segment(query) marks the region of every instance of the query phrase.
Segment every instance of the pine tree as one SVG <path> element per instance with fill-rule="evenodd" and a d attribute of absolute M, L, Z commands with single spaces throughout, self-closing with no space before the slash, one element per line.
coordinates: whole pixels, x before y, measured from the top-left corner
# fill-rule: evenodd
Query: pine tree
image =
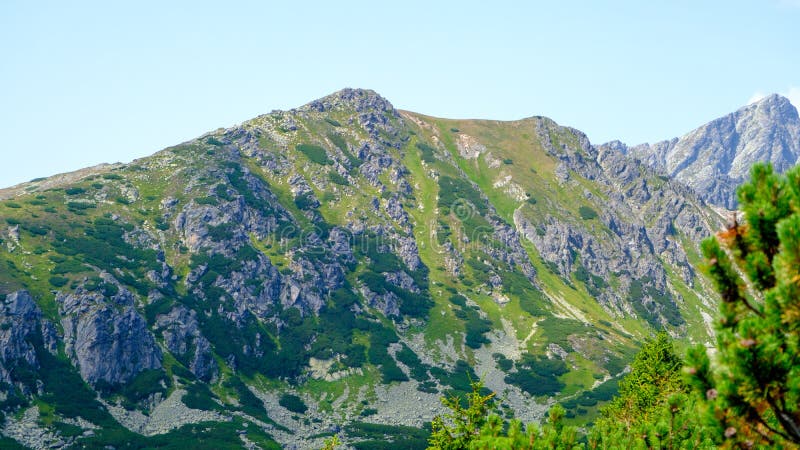
<path fill-rule="evenodd" d="M 467 397 L 467 408 L 462 407 L 462 399 L 456 395 L 444 397 L 441 400 L 443 405 L 452 411 L 443 417 L 439 415 L 432 420 L 432 433 L 429 439 L 429 449 L 448 450 L 464 449 L 469 448 L 470 443 L 480 434 L 481 427 L 485 425 L 494 406 L 494 393 L 482 395 L 483 383 L 479 381 L 471 383 L 472 391 Z"/>
<path fill-rule="evenodd" d="M 800 445 L 800 271 L 800 165 L 782 176 L 774 173 L 771 166 L 760 164 L 753 167 L 750 181 L 739 188 L 738 197 L 744 216 L 743 222 L 734 216 L 728 229 L 702 242 L 702 250 L 707 262 L 707 270 L 721 297 L 721 315 L 716 324 L 716 352 L 710 359 L 703 347 L 692 348 L 689 354 L 689 371 L 693 385 L 705 397 L 708 415 L 724 438 L 726 446 L 761 446 L 794 447 Z"/>
<path fill-rule="evenodd" d="M 588 438 L 590 449 L 642 448 L 676 449 L 689 448 L 713 448 L 715 444 L 712 432 L 697 420 L 695 401 L 683 379 L 683 362 L 676 352 L 672 341 L 666 333 L 662 333 L 645 342 L 631 365 L 631 371 L 620 383 L 619 394 L 601 410 L 602 416 L 590 431 Z"/>
<path fill-rule="evenodd" d="M 577 431 L 575 427 L 564 426 L 562 422 L 566 412 L 559 404 L 550 409 L 547 422 L 542 427 L 532 424 L 525 427 L 517 420 L 512 420 L 506 425 L 502 418 L 492 412 L 494 405 L 494 393 L 483 394 L 483 382 L 473 382 L 472 392 L 466 396 L 467 407 L 462 406 L 462 399 L 456 396 L 442 398 L 442 403 L 452 411 L 448 415 L 435 417 L 432 423 L 432 433 L 429 439 L 429 450 L 460 450 L 464 449 L 481 450 L 497 449 L 520 450 L 560 449 L 569 450 L 583 448 L 577 441 Z"/>
<path fill-rule="evenodd" d="M 685 393 L 687 389 L 682 377 L 681 370 L 683 366 L 683 360 L 676 354 L 672 341 L 667 334 L 662 332 L 654 338 L 645 342 L 631 364 L 631 372 L 620 382 L 619 393 L 610 404 L 604 408 L 603 415 L 606 419 L 627 427 L 648 421 L 649 417 L 657 408 L 663 404 L 670 395 L 677 393 Z"/>

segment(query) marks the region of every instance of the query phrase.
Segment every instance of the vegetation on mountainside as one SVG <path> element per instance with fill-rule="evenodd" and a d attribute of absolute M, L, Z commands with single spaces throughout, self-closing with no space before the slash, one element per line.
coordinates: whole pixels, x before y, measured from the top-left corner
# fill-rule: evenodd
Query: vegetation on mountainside
<path fill-rule="evenodd" d="M 554 176 L 560 158 L 544 150 L 536 134 L 537 118 L 518 122 L 450 121 L 421 117 L 419 123 L 382 111 L 377 122 L 391 124 L 391 131 L 361 126 L 371 117 L 348 110 L 270 113 L 237 127 L 165 150 L 154 156 L 55 187 L 28 186 L 28 191 L 0 204 L 0 295 L 27 288 L 46 317 L 58 327 L 62 316 L 55 296 L 83 291 L 109 299 L 126 289 L 164 354 L 163 367 L 143 372 L 126 385 L 86 385 L 63 344 L 41 369 L 59 368 L 60 381 L 46 375 L 43 390 L 37 395 L 35 371 L 30 369 L 26 395 L 18 388 L 0 408 L 11 412 L 35 403 L 71 419 L 82 406 L 106 432 L 80 442 L 112 446 L 127 439 L 144 446 L 161 441 L 130 437 L 95 397 L 149 415 L 156 399 L 187 391 L 180 401 L 191 408 L 237 415 L 248 427 L 248 439 L 256 442 L 254 420 L 273 424 L 258 391 L 278 392 L 276 401 L 293 413 L 282 431 L 317 425 L 321 419 L 341 427 L 345 442 L 359 448 L 417 448 L 425 445 L 429 430 L 366 423 L 388 410 L 378 402 L 378 388 L 410 382 L 409 391 L 428 400 L 438 395 L 464 396 L 487 370 L 501 369 L 498 379 L 530 404 L 552 400 L 564 404 L 564 414 L 550 413 L 556 421 L 533 434 L 549 435 L 566 425 L 585 425 L 611 399 L 640 339 L 653 328 L 693 331 L 703 284 L 677 273 L 668 283 L 684 300 L 677 309 L 672 289 L 656 290 L 652 279 L 621 272 L 606 274 L 572 249 L 561 267 L 522 235 L 515 221 L 517 213 L 531 220 L 539 237 L 553 232 L 554 225 L 570 224 L 586 242 L 614 237 L 607 223 L 606 189 L 572 171 L 566 184 Z M 194 376 L 196 341 L 189 340 L 183 355 L 168 351 L 164 317 L 181 308 L 192 312 L 219 373 Z M 578 144 L 575 132 L 546 122 L 551 141 L 558 150 Z M 487 151 L 474 159 L 461 156 L 459 139 L 472 136 L 487 144 Z M 613 305 L 597 301 L 609 289 L 619 289 L 622 304 L 637 313 L 618 317 Z M 320 296 L 314 308 L 288 297 L 294 287 L 279 282 L 293 277 L 302 294 L 312 291 Z M 203 425 L 174 431 L 227 436 L 242 427 Z M 327 249 L 334 233 L 347 232 L 348 246 Z M 184 227 L 193 213 L 204 218 L 196 228 Z M 521 404 L 502 405 L 504 418 Z M 403 257 L 419 253 L 416 266 Z M 313 357 L 321 371 L 310 371 Z M 614 225 L 627 225 L 625 216 Z M 268 267 L 253 277 L 258 266 Z"/>
<path fill-rule="evenodd" d="M 631 365 L 631 371 L 620 383 L 619 393 L 610 404 L 603 408 L 601 417 L 581 438 L 578 428 L 564 425 L 565 409 L 559 404 L 550 409 L 546 422 L 541 427 L 534 424 L 524 426 L 517 420 L 506 421 L 497 413 L 494 393 L 485 393 L 481 382 L 473 383 L 473 392 L 464 398 L 446 397 L 441 400 L 452 412 L 434 419 L 428 449 L 520 449 L 583 448 L 598 449 L 621 448 L 657 448 L 668 449 L 691 448 L 713 448 L 718 442 L 714 427 L 707 426 L 697 413 L 695 397 L 682 377 L 683 361 L 675 352 L 670 338 L 663 333 L 645 343 Z"/>
<path fill-rule="evenodd" d="M 798 448 L 800 440 L 800 286 L 800 166 L 782 176 L 775 174 L 770 165 L 753 166 L 750 181 L 738 189 L 739 200 L 745 215 L 743 223 L 734 218 L 728 229 L 703 242 L 703 251 L 711 277 L 722 298 L 717 324 L 717 350 L 712 360 L 704 346 L 690 348 L 686 364 L 675 352 L 672 341 L 663 333 L 645 343 L 631 365 L 631 371 L 619 384 L 619 393 L 602 411 L 602 415 L 580 443 L 575 439 L 575 429 L 560 426 L 563 409 L 557 406 L 551 410 L 549 422 L 541 430 L 534 425 L 523 428 L 517 420 L 507 424 L 492 412 L 494 394 L 479 393 L 480 383 L 475 384 L 464 408 L 459 398 L 443 398 L 442 402 L 453 412 L 434 420 L 430 449 L 468 449 L 498 448 L 521 449 L 560 448 L 694 448 Z"/>
<path fill-rule="evenodd" d="M 713 448 L 716 444 L 714 430 L 703 423 L 696 411 L 696 398 L 685 381 L 683 372 L 684 362 L 675 351 L 672 340 L 663 332 L 647 341 L 631 364 L 631 372 L 620 381 L 618 395 L 602 409 L 601 416 L 588 433 L 588 448 L 661 448 L 666 449 L 689 448 Z"/>
<path fill-rule="evenodd" d="M 455 396 L 442 398 L 442 403 L 451 411 L 443 416 L 437 416 L 432 423 L 432 431 L 428 440 L 430 449 L 437 450 L 481 449 L 542 449 L 559 448 L 570 449 L 577 445 L 577 428 L 563 425 L 564 409 L 557 405 L 550 410 L 547 423 L 540 428 L 534 424 L 523 427 L 520 421 L 512 419 L 509 423 L 505 423 L 501 416 L 495 413 L 496 403 L 494 393 L 483 394 L 483 382 L 472 382 L 472 392 L 465 399 Z"/>

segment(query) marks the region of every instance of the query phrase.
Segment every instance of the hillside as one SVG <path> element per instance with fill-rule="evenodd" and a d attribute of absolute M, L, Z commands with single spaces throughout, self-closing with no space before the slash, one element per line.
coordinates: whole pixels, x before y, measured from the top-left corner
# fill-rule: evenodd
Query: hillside
<path fill-rule="evenodd" d="M 586 423 L 615 390 L 616 381 L 644 337 L 661 328 L 693 342 L 707 342 L 715 298 L 707 281 L 697 273 L 698 241 L 720 226 L 722 219 L 684 186 L 611 148 L 592 146 L 584 134 L 539 116 L 511 122 L 439 119 L 397 109 L 373 91 L 346 89 L 293 110 L 273 112 L 125 164 L 100 167 L 0 190 L 0 374 L 4 435 L 33 448 L 70 443 L 88 446 L 175 442 L 207 448 L 245 445 L 319 447 L 331 433 L 342 433 L 347 443 L 370 449 L 370 440 L 394 440 L 399 448 L 413 448 L 420 438 L 405 426 L 419 427 L 442 411 L 441 393 L 469 390 L 469 379 L 484 377 L 486 386 L 502 395 L 504 409 L 525 421 L 539 420 L 553 398 L 564 403 L 576 423 Z"/>

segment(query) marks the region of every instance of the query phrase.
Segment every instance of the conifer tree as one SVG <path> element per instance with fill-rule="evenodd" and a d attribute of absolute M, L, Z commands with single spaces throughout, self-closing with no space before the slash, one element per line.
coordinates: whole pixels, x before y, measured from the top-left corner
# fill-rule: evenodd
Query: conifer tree
<path fill-rule="evenodd" d="M 430 449 L 449 450 L 464 449 L 469 448 L 470 443 L 480 434 L 481 427 L 485 425 L 494 406 L 494 393 L 482 394 L 483 382 L 471 382 L 472 392 L 467 395 L 467 408 L 462 407 L 462 400 L 458 395 L 446 396 L 441 399 L 443 405 L 452 411 L 443 417 L 438 415 L 432 422 L 432 433 L 429 439 Z"/>
<path fill-rule="evenodd" d="M 663 332 L 645 342 L 631 365 L 631 370 L 620 383 L 619 392 L 612 401 L 601 410 L 602 415 L 589 432 L 588 441 L 590 449 L 641 448 L 676 449 L 691 448 L 695 449 L 714 448 L 715 444 L 714 434 L 697 418 L 695 400 L 683 378 L 683 361 L 675 351 L 673 343 L 667 334 Z"/>
<path fill-rule="evenodd" d="M 565 426 L 562 421 L 565 415 L 565 410 L 559 404 L 550 409 L 547 422 L 540 427 L 535 424 L 530 424 L 525 428 L 519 420 L 512 420 L 506 425 L 502 418 L 492 412 L 494 408 L 494 393 L 483 394 L 483 382 L 472 382 L 472 392 L 466 396 L 467 406 L 462 406 L 462 399 L 456 396 L 442 398 L 442 403 L 452 411 L 444 416 L 436 416 L 432 423 L 432 431 L 429 441 L 429 450 L 460 450 L 464 449 L 481 450 L 497 449 L 518 450 L 533 450 L 556 449 L 570 450 L 583 448 L 577 439 L 577 431 L 575 427 Z"/>
<path fill-rule="evenodd" d="M 693 385 L 705 397 L 708 415 L 724 437 L 726 446 L 754 446 L 797 447 L 800 440 L 800 165 L 782 176 L 774 173 L 770 165 L 759 164 L 753 167 L 750 181 L 739 188 L 738 195 L 744 221 L 734 216 L 727 230 L 702 242 L 702 250 L 707 262 L 707 269 L 721 297 L 720 316 L 716 324 L 716 353 L 709 357 L 704 347 L 695 347 L 689 353 L 689 371 Z"/>

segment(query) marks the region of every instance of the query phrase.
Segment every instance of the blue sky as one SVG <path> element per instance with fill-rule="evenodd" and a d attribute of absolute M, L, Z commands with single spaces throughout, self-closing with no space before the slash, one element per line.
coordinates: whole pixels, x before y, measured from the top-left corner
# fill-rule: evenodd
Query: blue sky
<path fill-rule="evenodd" d="M 800 99 L 800 0 L 700 1 L 482 1 L 436 2 L 432 1 L 242 2 L 62 2 L 0 1 L 0 132 L 2 136 L 0 187 L 103 162 L 129 161 L 220 127 L 230 126 L 271 110 L 295 107 L 344 87 L 372 87 L 398 107 L 441 117 L 507 119 L 543 115 L 586 132 L 594 143 L 617 138 L 632 144 L 671 138 L 746 104 L 755 96 L 775 92 L 791 95 L 798 106 Z"/>

